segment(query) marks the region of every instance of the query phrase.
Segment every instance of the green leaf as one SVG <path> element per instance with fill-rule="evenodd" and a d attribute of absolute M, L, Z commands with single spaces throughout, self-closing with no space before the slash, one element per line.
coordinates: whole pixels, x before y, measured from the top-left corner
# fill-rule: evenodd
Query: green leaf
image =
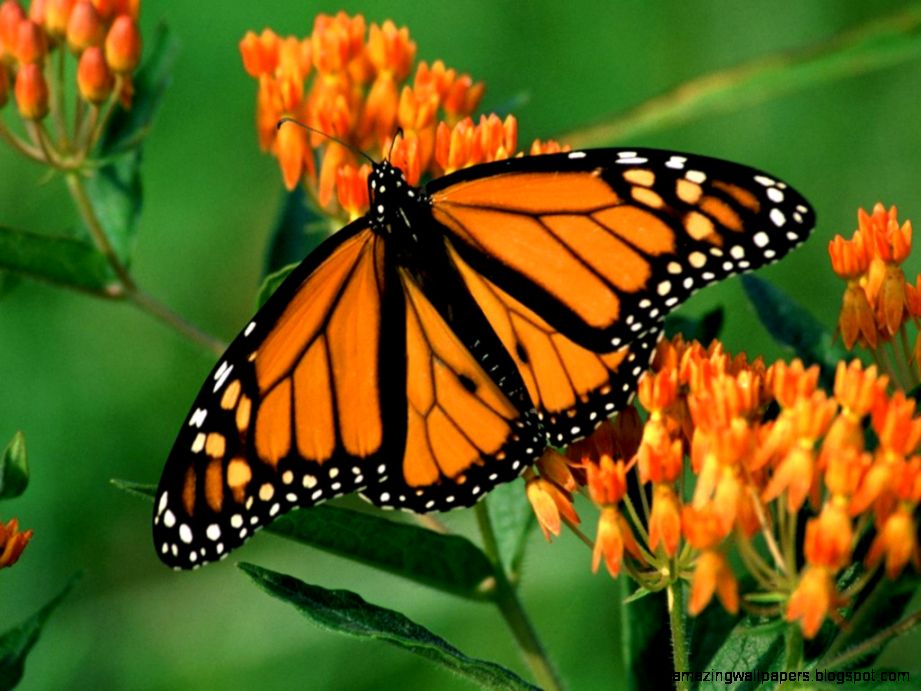
<path fill-rule="evenodd" d="M 337 228 L 330 226 L 330 219 L 308 204 L 304 190 L 300 186 L 290 191 L 284 190 L 276 221 L 271 234 L 265 260 L 265 273 L 269 275 L 285 267 L 299 263 Z"/>
<path fill-rule="evenodd" d="M 394 522 L 371 514 L 329 506 L 319 506 L 296 510 L 278 518 L 267 527 L 266 531 L 330 552 L 449 593 L 472 599 L 487 598 L 487 586 L 493 576 L 492 566 L 482 551 L 467 539 L 456 535 L 444 535 L 416 526 Z M 129 493 L 153 500 L 156 492 L 156 486 L 123 480 L 113 479 L 112 484 Z"/>
<path fill-rule="evenodd" d="M 293 606 L 320 627 L 355 637 L 380 640 L 421 656 L 487 689 L 537 689 L 512 672 L 497 664 L 467 656 L 443 639 L 398 612 L 379 607 L 365 601 L 357 594 L 343 590 L 329 590 L 305 583 L 288 575 L 277 573 L 251 564 L 241 563 L 239 567 L 269 594 Z"/>
<path fill-rule="evenodd" d="M 38 639 L 50 615 L 67 595 L 80 577 L 79 574 L 73 577 L 59 594 L 37 612 L 18 626 L 8 630 L 0 635 L 0 691 L 7 691 L 14 688 L 23 677 L 26 658 Z"/>
<path fill-rule="evenodd" d="M 753 619 L 748 619 L 735 626 L 723 644 L 708 661 L 702 660 L 700 665 L 694 665 L 695 671 L 718 670 L 771 672 L 782 668 L 785 649 L 784 634 L 788 626 L 798 626 L 798 624 L 788 624 L 782 621 L 773 622 L 769 625 L 752 625 Z M 754 679 L 749 681 L 741 680 L 731 687 L 734 689 L 747 690 L 760 688 L 759 682 Z"/>
<path fill-rule="evenodd" d="M 723 71 L 714 72 L 688 81 L 663 94 L 591 126 L 564 133 L 556 138 L 576 148 L 605 145 L 618 141 L 635 140 L 641 135 L 721 112 L 736 111 L 787 94 L 812 89 L 822 84 L 866 73 L 918 58 L 921 54 L 921 9 L 913 7 L 861 25 L 827 41 L 753 60 Z"/>
<path fill-rule="evenodd" d="M 533 511 L 528 501 L 522 483 L 510 482 L 501 485 L 492 490 L 486 500 L 489 517 L 496 536 L 500 558 L 507 573 L 515 580 L 519 578 L 528 538 L 536 523 Z"/>
<path fill-rule="evenodd" d="M 279 518 L 266 528 L 270 532 L 351 559 L 440 590 L 467 598 L 482 599 L 487 596 L 486 586 L 492 581 L 493 569 L 487 558 L 472 542 L 461 536 L 440 534 L 424 528 L 388 520 L 371 514 L 329 506 L 319 506 L 308 509 L 295 510 Z"/>
<path fill-rule="evenodd" d="M 650 595 L 656 591 L 649 590 L 648 588 L 640 586 L 632 593 L 622 600 L 622 604 L 626 605 L 639 600 Z"/>
<path fill-rule="evenodd" d="M 20 496 L 26 488 L 29 478 L 29 473 L 25 437 L 21 431 L 17 431 L 0 456 L 0 499 L 8 499 Z"/>
<path fill-rule="evenodd" d="M 72 238 L 46 235 L 0 227 L 0 269 L 14 273 L 94 293 L 111 293 L 117 286 L 114 275 L 102 255 L 92 245 Z"/>
<path fill-rule="evenodd" d="M 146 42 L 152 47 L 145 49 L 147 56 L 133 80 L 134 92 L 132 107 L 127 110 L 119 108 L 113 113 L 100 144 L 100 153 L 104 156 L 113 156 L 134 149 L 147 133 L 160 107 L 165 93 L 171 81 L 174 67 L 180 51 L 179 41 L 162 22 L 157 28 L 151 41 Z"/>
<path fill-rule="evenodd" d="M 257 294 L 257 307 L 262 307 L 265 303 L 277 289 L 285 279 L 297 266 L 296 263 L 284 267 L 266 276 Z"/>
<path fill-rule="evenodd" d="M 678 314 L 670 314 L 665 320 L 665 335 L 670 339 L 680 333 L 686 341 L 695 340 L 706 346 L 720 335 L 724 320 L 724 312 L 722 307 L 718 307 L 697 318 L 691 318 Z"/>
<path fill-rule="evenodd" d="M 744 289 L 760 320 L 767 330 L 779 343 L 788 347 L 808 366 L 818 364 L 821 370 L 821 378 L 824 385 L 832 386 L 838 361 L 850 358 L 843 347 L 834 342 L 833 335 L 807 311 L 791 297 L 771 284 L 753 275 L 743 275 L 741 279 Z"/>
<path fill-rule="evenodd" d="M 627 604 L 622 604 L 619 615 L 623 661 L 626 672 L 624 683 L 625 688 L 633 690 L 674 687 L 671 654 L 671 642 L 668 624 L 669 618 L 664 590 L 635 600 Z M 622 601 L 629 598 L 634 584 L 628 577 L 618 578 Z"/>
<path fill-rule="evenodd" d="M 96 170 L 87 179 L 85 184 L 86 190 L 100 223 L 116 254 L 125 265 L 130 264 L 142 202 L 142 188 L 140 176 L 141 151 L 136 149 L 120 156 L 107 165 Z"/>

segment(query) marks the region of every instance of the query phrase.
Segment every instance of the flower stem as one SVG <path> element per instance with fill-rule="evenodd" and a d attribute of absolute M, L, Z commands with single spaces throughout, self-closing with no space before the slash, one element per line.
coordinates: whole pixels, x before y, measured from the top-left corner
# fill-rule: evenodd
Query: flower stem
<path fill-rule="evenodd" d="M 872 652 L 881 648 L 891 639 L 906 633 L 921 623 L 921 611 L 916 611 L 905 619 L 886 628 L 845 651 L 840 655 L 828 661 L 825 666 L 830 669 L 837 669 L 847 666 Z"/>
<path fill-rule="evenodd" d="M 545 651 L 514 589 L 509 582 L 502 564 L 496 538 L 488 512 L 486 501 L 476 504 L 475 512 L 482 539 L 485 552 L 492 563 L 496 582 L 495 594 L 493 599 L 514 636 L 519 648 L 535 679 L 542 688 L 551 691 L 560 691 L 564 688 Z"/>
<path fill-rule="evenodd" d="M 219 355 L 226 349 L 225 344 L 204 332 L 140 289 L 116 253 L 96 214 L 79 173 L 70 172 L 65 175 L 68 188 L 94 243 L 116 275 L 124 292 L 122 297 L 150 315 L 156 318 L 190 340 Z"/>
<path fill-rule="evenodd" d="M 685 672 L 690 672 L 688 651 L 686 643 L 685 608 L 684 600 L 683 583 L 676 575 L 667 587 L 667 598 L 672 645 L 674 670 L 679 675 L 675 687 L 681 691 L 690 689 L 689 680 L 682 678 Z"/>

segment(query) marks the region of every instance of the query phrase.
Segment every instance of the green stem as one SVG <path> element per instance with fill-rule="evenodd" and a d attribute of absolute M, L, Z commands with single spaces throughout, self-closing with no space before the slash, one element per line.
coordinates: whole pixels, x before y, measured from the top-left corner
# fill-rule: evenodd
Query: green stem
<path fill-rule="evenodd" d="M 785 661 L 783 670 L 797 670 L 801 668 L 803 661 L 803 641 L 802 630 L 799 625 L 794 623 L 787 626 L 785 636 Z"/>
<path fill-rule="evenodd" d="M 553 668 L 532 624 L 518 597 L 516 592 L 509 582 L 502 565 L 497 541 L 488 512 L 486 501 L 476 504 L 475 512 L 485 552 L 492 563 L 496 582 L 494 600 L 513 635 L 525 660 L 532 672 L 537 683 L 544 689 L 551 691 L 561 691 L 564 687 L 556 672 Z"/>
<path fill-rule="evenodd" d="M 77 206 L 94 243 L 118 278 L 124 291 L 124 298 L 133 304 L 170 327 L 190 340 L 219 355 L 224 352 L 226 345 L 202 331 L 139 288 L 135 281 L 117 255 L 110 241 L 96 214 L 79 173 L 71 172 L 65 176 L 70 193 Z"/>
<path fill-rule="evenodd" d="M 690 682 L 684 676 L 685 672 L 690 672 L 689 656 L 686 641 L 686 624 L 683 584 L 677 577 L 673 577 L 667 588 L 669 620 L 672 644 L 674 669 L 679 678 L 675 687 L 681 691 L 686 691 L 690 689 Z"/>
<path fill-rule="evenodd" d="M 921 623 L 921 611 L 917 611 L 905 619 L 883 630 L 849 649 L 845 652 L 825 663 L 825 668 L 834 669 L 848 666 L 868 654 L 883 647 L 889 640 L 906 633 Z"/>
<path fill-rule="evenodd" d="M 888 586 L 892 583 L 881 577 L 867 597 L 851 616 L 847 626 L 840 631 L 822 657 L 820 662 L 832 659 L 840 651 L 847 647 L 851 642 L 853 632 L 866 630 L 866 621 L 880 608 L 882 601 L 888 597 Z"/>

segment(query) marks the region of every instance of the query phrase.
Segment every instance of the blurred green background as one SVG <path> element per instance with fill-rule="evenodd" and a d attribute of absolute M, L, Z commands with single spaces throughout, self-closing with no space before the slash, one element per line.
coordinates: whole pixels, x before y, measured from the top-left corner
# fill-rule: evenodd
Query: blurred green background
<path fill-rule="evenodd" d="M 471 605 L 263 533 L 229 560 L 198 572 L 177 574 L 162 568 L 151 546 L 149 505 L 111 487 L 109 477 L 156 483 L 176 431 L 214 358 L 141 313 L 44 285 L 25 282 L 0 302 L 0 444 L 21 428 L 28 437 L 32 482 L 23 498 L 0 505 L 3 519 L 16 516 L 36 534 L 19 565 L 0 574 L 0 629 L 30 615 L 80 569 L 86 576 L 51 621 L 27 664 L 24 689 L 328 688 L 333 689 L 449 689 L 470 687 L 404 652 L 319 631 L 290 608 L 259 592 L 232 564 L 241 558 L 328 587 L 355 590 L 372 602 L 400 610 L 472 655 L 495 660 L 527 676 L 496 612 L 487 605 Z M 281 195 L 276 163 L 258 152 L 253 124 L 255 84 L 242 70 L 237 43 L 247 29 L 307 34 L 318 11 L 363 12 L 369 21 L 392 20 L 409 26 L 421 59 L 441 59 L 487 83 L 484 110 L 512 107 L 519 120 L 521 142 L 560 134 L 641 102 L 693 77 L 776 52 L 828 39 L 843 30 L 903 7 L 903 2 L 746 3 L 732 2 L 499 2 L 487 0 L 452 3 L 386 2 L 308 3 L 290 0 L 269 3 L 167 2 L 142 7 L 142 29 L 148 37 L 162 19 L 184 44 L 173 83 L 145 149 L 145 203 L 133 269 L 142 287 L 219 338 L 230 339 L 252 313 L 268 233 Z M 834 233 L 854 230 L 857 206 L 896 202 L 903 218 L 921 219 L 921 59 L 724 113 L 617 144 L 658 146 L 731 158 L 772 172 L 795 184 L 818 209 L 819 227 L 808 246 L 760 274 L 792 293 L 829 327 L 835 322 L 842 286 L 828 268 L 826 245 Z M 605 574 L 591 575 L 589 551 L 569 534 L 548 546 L 535 534 L 526 566 L 522 596 L 561 671 L 573 689 L 615 688 L 621 668 L 617 628 L 620 588 Z M 31 230 L 59 232 L 76 227 L 77 218 L 60 182 L 0 146 L 0 224 Z M 781 357 L 745 302 L 737 279 L 700 294 L 683 309 L 693 315 L 723 303 L 728 311 L 723 337 L 729 349 Z M 891 647 L 883 661 L 921 675 L 915 640 Z M 466 531 L 473 517 L 461 512 L 445 520 Z M 912 277 L 919 267 L 917 250 L 906 271 Z"/>

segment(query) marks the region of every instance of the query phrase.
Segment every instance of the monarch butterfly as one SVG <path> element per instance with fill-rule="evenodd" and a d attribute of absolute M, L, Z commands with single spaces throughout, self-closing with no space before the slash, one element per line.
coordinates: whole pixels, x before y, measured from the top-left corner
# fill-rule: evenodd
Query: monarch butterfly
<path fill-rule="evenodd" d="M 230 345 L 202 387 L 170 453 L 155 499 L 153 526 L 156 549 L 164 563 L 177 568 L 193 568 L 225 556 L 259 529 L 285 512 L 356 491 L 378 507 L 424 512 L 472 505 L 499 484 L 515 478 L 551 445 L 563 446 L 591 432 L 598 423 L 626 405 L 651 358 L 665 315 L 700 287 L 777 260 L 807 238 L 816 216 L 804 198 L 783 182 L 751 168 L 711 158 L 650 149 L 599 149 L 511 159 L 474 166 L 414 187 L 386 160 L 373 166 L 369 181 L 370 211 L 323 242 L 289 276 Z"/>

